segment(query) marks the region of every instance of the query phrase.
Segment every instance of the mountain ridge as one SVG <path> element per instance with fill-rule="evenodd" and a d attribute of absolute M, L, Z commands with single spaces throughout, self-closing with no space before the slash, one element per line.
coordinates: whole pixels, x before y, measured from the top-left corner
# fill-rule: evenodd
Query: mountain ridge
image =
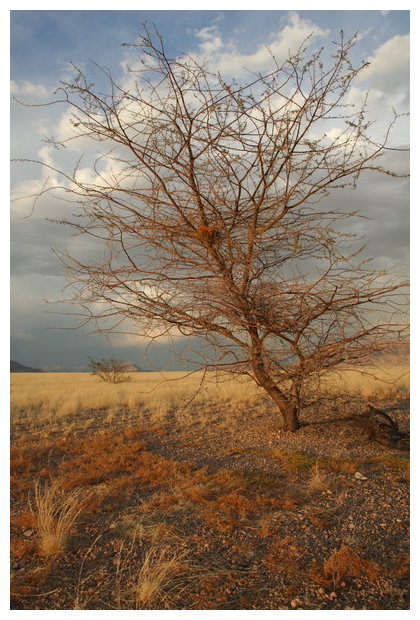
<path fill-rule="evenodd" d="M 12 360 L 10 362 L 10 372 L 13 373 L 41 373 L 45 372 L 42 369 L 29 367 L 19 363 L 19 362 Z"/>

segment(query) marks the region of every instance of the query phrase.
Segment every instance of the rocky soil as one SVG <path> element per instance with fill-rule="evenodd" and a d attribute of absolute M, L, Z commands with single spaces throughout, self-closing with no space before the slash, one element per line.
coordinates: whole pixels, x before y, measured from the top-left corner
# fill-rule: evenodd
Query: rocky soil
<path fill-rule="evenodd" d="M 141 428 L 125 420 L 109 422 L 99 416 L 88 425 L 75 426 L 67 434 L 63 428 L 39 429 L 12 437 L 12 609 L 337 609 L 409 609 L 409 453 L 370 441 L 360 429 L 344 418 L 365 411 L 368 403 L 355 399 L 322 402 L 303 410 L 302 427 L 297 433 L 281 433 L 277 414 L 266 406 L 253 413 L 251 425 L 247 409 L 230 424 L 202 424 L 203 412 L 197 411 L 197 424 L 184 427 L 169 415 L 159 427 L 144 420 Z M 27 503 L 36 479 L 46 483 L 59 478 L 65 490 L 81 485 L 97 498 L 82 513 L 62 554 L 46 556 L 40 552 L 40 534 Z M 147 579 L 141 571 L 147 557 L 157 563 L 157 557 L 178 557 L 178 572 L 160 583 L 157 594 L 148 598 L 139 592 L 139 584 Z M 409 430 L 408 401 L 395 400 L 373 404 L 387 412 L 403 431 Z M 117 466 L 109 457 L 118 447 L 122 456 Z"/>

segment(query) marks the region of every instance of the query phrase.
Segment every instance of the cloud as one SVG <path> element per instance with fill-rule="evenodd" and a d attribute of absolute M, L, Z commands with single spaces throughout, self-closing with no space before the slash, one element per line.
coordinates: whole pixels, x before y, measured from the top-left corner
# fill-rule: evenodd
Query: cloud
<path fill-rule="evenodd" d="M 217 27 L 213 26 L 199 30 L 195 34 L 199 41 L 199 52 L 192 53 L 200 62 L 206 57 L 210 68 L 219 72 L 225 76 L 240 76 L 248 71 L 257 72 L 264 72 L 273 67 L 272 54 L 280 60 L 287 57 L 290 51 L 295 53 L 301 44 L 311 35 L 312 39 L 319 38 L 325 38 L 329 33 L 329 29 L 323 29 L 306 19 L 304 19 L 294 12 L 290 12 L 287 17 L 285 25 L 278 31 L 274 33 L 266 44 L 261 45 L 252 53 L 241 53 L 233 40 L 224 41 Z"/>
<path fill-rule="evenodd" d="M 222 48 L 223 44 L 221 36 L 217 29 L 215 25 L 203 28 L 195 32 L 195 36 L 202 42 L 199 45 L 200 50 L 206 55 L 213 54 Z"/>
<path fill-rule="evenodd" d="M 47 98 L 51 96 L 51 91 L 42 84 L 38 84 L 32 83 L 28 81 L 18 81 L 12 80 L 10 87 L 11 95 L 17 98 L 30 98 L 30 101 L 24 101 L 29 104 L 44 102 Z"/>
<path fill-rule="evenodd" d="M 88 262 L 98 255 L 98 247 L 90 238 L 72 237 L 67 227 L 47 222 L 46 218 L 66 218 L 74 209 L 50 193 L 38 202 L 32 217 L 24 219 L 32 211 L 33 197 L 42 191 L 46 177 L 54 184 L 65 181 L 32 165 L 22 165 L 16 173 L 13 196 L 33 195 L 12 204 L 12 301 L 13 339 L 17 360 L 29 365 L 78 364 L 89 356 L 108 357 L 116 351 L 118 357 L 129 358 L 144 347 L 141 337 L 131 334 L 117 334 L 106 339 L 95 335 L 86 338 L 86 331 L 49 331 L 49 326 L 66 327 L 71 318 L 46 314 L 45 310 L 59 310 L 57 306 L 46 306 L 44 299 L 56 299 L 65 284 L 62 266 L 49 248 L 68 249 L 71 254 L 82 257 Z M 364 220 L 351 231 L 365 233 L 369 240 L 368 253 L 374 256 L 380 267 L 408 261 L 408 234 L 407 230 L 408 180 L 367 175 L 360 179 L 359 188 L 353 192 L 337 192 L 330 197 L 332 207 L 350 211 L 360 207 L 363 214 L 373 217 L 371 222 Z M 273 60 L 266 46 L 280 60 L 296 49 L 309 34 L 317 46 L 330 32 L 292 11 L 265 41 L 244 52 L 240 39 L 236 39 L 234 30 L 228 33 L 223 30 L 223 19 L 196 30 L 190 54 L 200 61 L 206 56 L 210 69 L 222 72 L 226 78 L 246 76 L 246 68 L 257 73 L 273 69 Z M 86 138 L 76 138 L 77 130 L 72 123 L 72 112 L 60 105 L 44 107 L 23 107 L 13 102 L 13 156 L 37 158 L 47 164 L 71 171 L 79 153 L 85 153 L 77 178 L 85 183 L 94 183 L 99 179 L 93 168 L 95 143 Z M 397 35 L 380 45 L 369 58 L 370 64 L 352 89 L 348 103 L 360 105 L 369 88 L 371 116 L 379 129 L 384 126 L 393 106 L 404 112 L 408 107 L 409 51 L 409 36 Z M 33 103 L 40 103 L 50 99 L 53 92 L 42 84 L 25 80 L 13 80 L 11 86 L 12 95 Z M 56 150 L 49 144 L 40 147 L 41 135 L 68 141 L 66 150 Z M 105 159 L 100 165 L 103 183 L 118 171 L 115 163 Z M 158 360 L 169 358 L 167 338 L 163 337 L 153 345 Z M 395 138 L 398 143 L 408 143 L 408 124 L 402 120 L 396 129 Z M 389 162 L 392 169 L 405 166 L 405 157 L 397 152 Z M 338 121 L 334 121 L 327 127 L 331 138 L 339 135 Z M 125 73 L 123 86 L 130 87 L 136 75 Z M 372 33 L 365 34 L 361 45 L 374 39 Z M 126 114 L 132 114 L 132 106 L 128 104 Z M 106 152 L 107 144 L 102 142 L 99 147 Z M 175 346 L 181 346 L 181 341 L 175 338 Z"/>
<path fill-rule="evenodd" d="M 409 83 L 410 41 L 409 35 L 397 35 L 384 43 L 377 49 L 372 57 L 368 58 L 369 65 L 360 76 L 360 80 L 368 84 L 370 89 L 377 89 L 386 93 L 391 93 L 402 88 L 404 92 L 408 91 Z"/>

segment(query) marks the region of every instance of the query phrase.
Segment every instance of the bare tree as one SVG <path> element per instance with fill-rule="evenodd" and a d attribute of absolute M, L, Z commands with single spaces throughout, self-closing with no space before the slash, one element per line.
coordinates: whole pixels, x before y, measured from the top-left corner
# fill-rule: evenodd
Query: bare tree
<path fill-rule="evenodd" d="M 90 358 L 90 361 L 87 367 L 91 370 L 91 374 L 100 378 L 103 382 L 110 383 L 114 383 L 132 382 L 132 377 L 128 374 L 129 370 L 129 365 L 121 360 L 115 359 L 114 358 L 97 360 Z"/>
<path fill-rule="evenodd" d="M 108 254 L 96 262 L 59 252 L 73 284 L 73 301 L 81 307 L 82 316 L 103 331 L 132 331 L 152 340 L 162 334 L 200 338 L 202 366 L 250 375 L 278 406 L 285 430 L 298 430 L 303 388 L 308 380 L 341 364 L 363 364 L 372 351 L 381 350 L 402 337 L 399 298 L 404 283 L 372 268 L 362 257 L 359 239 L 348 232 L 356 212 L 342 212 L 323 200 L 332 192 L 355 187 L 361 173 L 368 171 L 396 176 L 379 161 L 389 149 L 393 119 L 380 140 L 373 139 L 365 101 L 358 110 L 346 103 L 351 84 L 367 64 L 353 66 L 351 56 L 357 37 L 346 39 L 341 32 L 335 56 L 324 63 L 322 50 L 309 55 L 307 42 L 281 62 L 273 58 L 273 71 L 252 76 L 246 83 L 229 82 L 192 57 L 170 58 L 158 33 L 146 31 L 135 47 L 139 55 L 139 66 L 131 70 L 129 84 L 121 87 L 104 68 L 109 87 L 108 95 L 99 93 L 80 70 L 57 91 L 59 101 L 71 105 L 73 126 L 78 135 L 96 141 L 102 150 L 95 163 L 95 178 L 87 182 L 77 166 L 72 174 L 63 173 L 65 198 L 79 205 L 78 217 L 67 221 L 79 233 L 101 241 Z M 332 123 L 341 130 L 331 139 L 328 132 Z"/>

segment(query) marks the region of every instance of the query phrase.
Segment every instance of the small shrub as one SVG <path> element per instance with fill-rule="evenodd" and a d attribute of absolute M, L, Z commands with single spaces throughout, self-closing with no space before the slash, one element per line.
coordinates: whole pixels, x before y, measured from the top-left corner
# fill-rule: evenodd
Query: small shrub
<path fill-rule="evenodd" d="M 359 577 L 364 576 L 370 581 L 374 581 L 377 577 L 379 566 L 371 561 L 363 558 L 350 547 L 346 545 L 342 545 L 340 549 L 333 552 L 329 558 L 324 563 L 323 568 L 325 576 L 331 579 L 335 587 L 340 580 L 345 576 L 352 577 Z"/>
<path fill-rule="evenodd" d="M 103 381 L 107 383 L 120 383 L 132 381 L 132 377 L 128 374 L 128 365 L 121 360 L 111 358 L 109 359 L 104 359 L 96 361 L 89 357 L 90 361 L 88 366 L 91 371 L 91 374 L 98 377 Z"/>

